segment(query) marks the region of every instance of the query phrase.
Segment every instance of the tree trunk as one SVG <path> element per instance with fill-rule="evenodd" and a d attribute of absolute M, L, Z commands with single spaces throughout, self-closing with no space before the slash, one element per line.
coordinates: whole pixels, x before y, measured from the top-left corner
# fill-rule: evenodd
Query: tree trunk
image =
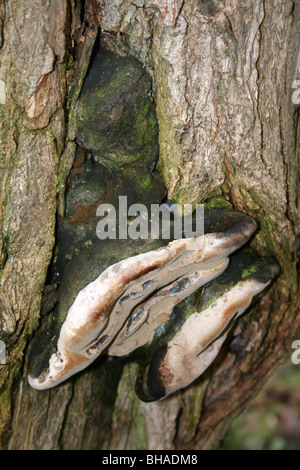
<path fill-rule="evenodd" d="M 300 301 L 297 270 L 300 226 L 299 199 L 299 104 L 295 96 L 295 81 L 300 80 L 300 5 L 298 1 L 230 0 L 85 0 L 21 1 L 4 0 L 0 6 L 0 99 L 2 156 L 0 171 L 1 176 L 0 219 L 1 339 L 6 345 L 6 364 L 0 365 L 0 418 L 2 447 L 12 449 L 206 449 L 217 447 L 230 424 L 262 386 L 265 380 L 291 352 L 291 345 L 296 336 L 300 313 Z M 159 170 L 167 186 L 169 199 L 181 203 L 214 203 L 229 201 L 235 209 L 255 217 L 260 226 L 251 246 L 261 255 L 275 255 L 281 268 L 280 275 L 260 301 L 239 320 L 238 328 L 212 367 L 189 387 L 159 402 L 143 403 L 134 395 L 133 386 L 137 366 L 104 359 L 77 376 L 52 390 L 39 392 L 28 386 L 27 348 L 39 325 L 41 308 L 48 313 L 47 273 L 56 249 L 55 233 L 57 212 L 63 215 L 66 183 L 75 158 L 76 103 L 93 53 L 101 46 L 117 54 L 134 56 L 143 63 L 153 79 L 153 91 L 159 127 Z"/>

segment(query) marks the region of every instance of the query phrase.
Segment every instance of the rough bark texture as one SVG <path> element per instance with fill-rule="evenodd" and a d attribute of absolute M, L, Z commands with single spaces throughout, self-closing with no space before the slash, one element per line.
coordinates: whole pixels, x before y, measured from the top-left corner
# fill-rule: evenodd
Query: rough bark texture
<path fill-rule="evenodd" d="M 0 5 L 0 78 L 6 85 L 6 102 L 0 105 L 1 161 L 0 221 L 1 225 L 1 298 L 1 338 L 7 345 L 7 364 L 0 366 L 0 419 L 3 447 L 14 449 L 203 449 L 216 447 L 235 415 L 240 412 L 260 388 L 265 378 L 287 357 L 300 318 L 297 267 L 297 237 L 299 233 L 299 108 L 292 103 L 292 84 L 299 76 L 300 5 L 298 1 L 228 0 L 97 0 L 82 2 L 64 0 L 15 2 L 7 0 Z M 281 266 L 281 276 L 259 303 L 241 318 L 238 327 L 214 365 L 190 387 L 160 402 L 145 404 L 136 399 L 132 389 L 135 365 L 115 366 L 115 362 L 105 359 L 74 379 L 50 391 L 36 392 L 27 385 L 26 345 L 38 325 L 42 294 L 55 243 L 55 219 L 57 210 L 64 212 L 64 189 L 74 156 L 74 109 L 101 24 L 101 45 L 119 54 L 130 54 L 141 60 L 152 75 L 159 127 L 160 160 L 159 167 L 174 202 L 206 202 L 211 205 L 227 199 L 237 209 L 253 216 L 261 225 L 252 245 L 262 254 L 275 254 Z"/>

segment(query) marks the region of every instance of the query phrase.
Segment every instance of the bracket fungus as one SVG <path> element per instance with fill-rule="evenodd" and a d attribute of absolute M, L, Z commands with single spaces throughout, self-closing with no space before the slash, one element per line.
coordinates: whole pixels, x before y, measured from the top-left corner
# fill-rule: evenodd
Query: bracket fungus
<path fill-rule="evenodd" d="M 37 376 L 29 374 L 29 384 L 37 390 L 52 388 L 88 366 L 101 354 L 116 356 L 128 356 L 153 341 L 159 327 L 167 325 L 178 305 L 192 293 L 228 272 L 229 256 L 247 242 L 256 229 L 256 222 L 250 217 L 238 212 L 225 212 L 222 219 L 227 221 L 219 231 L 204 234 L 200 237 L 174 240 L 164 247 L 124 259 L 108 267 L 98 277 L 79 292 L 61 328 L 56 353 L 52 354 L 46 367 Z M 263 290 L 277 273 L 277 266 L 272 262 L 264 263 L 265 276 L 261 276 L 262 267 L 256 268 L 252 262 L 250 273 L 244 280 L 240 272 L 237 278 L 231 277 L 231 282 L 223 284 L 224 292 L 220 292 L 210 305 L 200 311 L 194 312 L 180 322 L 172 337 L 166 340 L 162 337 L 157 347 L 148 363 L 141 366 L 136 385 L 137 394 L 143 400 L 156 400 L 190 384 L 212 363 L 225 339 L 231 321 L 245 311 L 254 296 Z"/>
<path fill-rule="evenodd" d="M 270 282 L 264 275 L 263 279 L 257 272 L 247 278 L 238 282 L 228 290 L 226 289 L 224 293 L 218 292 L 220 296 L 205 308 L 190 315 L 171 340 L 157 349 L 148 365 L 140 370 L 136 383 L 136 392 L 139 398 L 144 401 L 151 401 L 164 398 L 172 393 L 189 385 L 204 372 L 217 356 L 229 332 L 234 320 L 238 318 L 250 305 L 254 296 L 258 294 L 266 288 Z M 270 278 L 274 275 L 277 269 L 276 265 L 269 261 L 268 268 Z"/>

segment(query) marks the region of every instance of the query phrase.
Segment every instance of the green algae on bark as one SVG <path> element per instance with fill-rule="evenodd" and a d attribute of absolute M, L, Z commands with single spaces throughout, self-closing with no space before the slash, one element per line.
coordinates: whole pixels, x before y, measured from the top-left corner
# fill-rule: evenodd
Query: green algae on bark
<path fill-rule="evenodd" d="M 120 57 L 107 51 L 99 51 L 95 57 L 89 72 L 84 83 L 76 111 L 77 127 L 76 137 L 79 144 L 93 153 L 95 160 L 110 168 L 121 169 L 132 164 L 150 168 L 155 165 L 158 155 L 158 126 L 151 96 L 151 79 L 141 63 L 132 57 Z"/>

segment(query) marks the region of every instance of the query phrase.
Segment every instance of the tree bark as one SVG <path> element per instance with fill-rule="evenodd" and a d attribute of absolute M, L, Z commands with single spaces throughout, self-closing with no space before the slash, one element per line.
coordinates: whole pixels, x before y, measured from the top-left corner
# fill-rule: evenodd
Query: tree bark
<path fill-rule="evenodd" d="M 0 6 L 0 90 L 1 136 L 0 257 L 1 295 L 0 338 L 5 342 L 7 350 L 6 364 L 0 366 L 0 419 L 2 448 L 15 449 L 210 449 L 218 446 L 229 425 L 261 388 L 265 380 L 291 352 L 291 345 L 296 336 L 300 317 L 299 273 L 299 106 L 292 101 L 293 85 L 300 75 L 300 5 L 298 1 L 250 0 L 87 0 L 19 1 L 5 0 Z M 56 213 L 63 214 L 66 184 L 75 156 L 75 106 L 94 50 L 98 48 L 99 36 L 101 46 L 117 54 L 134 56 L 143 63 L 153 78 L 153 91 L 158 119 L 160 155 L 158 167 L 166 183 L 169 198 L 176 202 L 216 204 L 228 201 L 238 210 L 249 214 L 259 222 L 259 229 L 251 245 L 259 254 L 276 256 L 282 272 L 265 295 L 240 319 L 234 335 L 227 342 L 215 363 L 191 386 L 159 402 L 145 403 L 138 400 L 133 391 L 136 364 L 125 365 L 105 358 L 76 377 L 50 391 L 40 392 L 31 389 L 27 383 L 27 347 L 39 324 L 41 308 L 47 302 L 47 274 L 55 249 Z"/>

